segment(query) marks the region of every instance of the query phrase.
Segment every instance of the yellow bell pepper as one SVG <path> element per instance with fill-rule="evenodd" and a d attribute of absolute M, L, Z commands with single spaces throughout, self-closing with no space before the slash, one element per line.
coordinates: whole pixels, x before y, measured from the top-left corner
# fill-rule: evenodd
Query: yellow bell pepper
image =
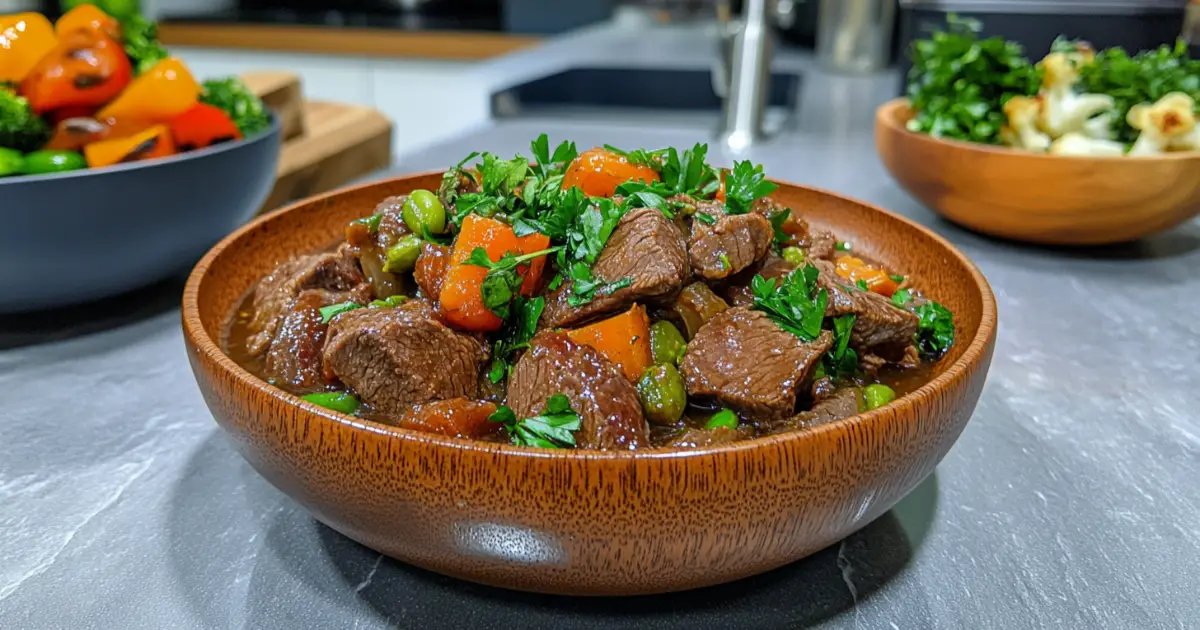
<path fill-rule="evenodd" d="M 21 13 L 0 17 L 0 82 L 19 83 L 40 60 L 58 44 L 53 26 L 45 17 L 37 13 Z"/>
<path fill-rule="evenodd" d="M 202 89 L 182 61 L 175 58 L 167 58 L 154 65 L 150 70 L 135 78 L 121 94 L 97 113 L 96 118 L 102 120 L 109 118 L 142 120 L 158 123 L 165 123 L 190 109 L 197 101 Z"/>

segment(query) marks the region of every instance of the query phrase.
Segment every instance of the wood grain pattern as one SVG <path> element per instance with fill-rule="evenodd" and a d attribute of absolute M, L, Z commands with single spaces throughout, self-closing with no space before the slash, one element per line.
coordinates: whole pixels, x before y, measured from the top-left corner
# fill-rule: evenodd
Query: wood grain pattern
<path fill-rule="evenodd" d="M 536 44 L 540 37 L 491 32 L 417 31 L 359 28 L 332 28 L 163 21 L 159 26 L 159 38 L 167 46 L 195 46 L 326 54 L 336 54 L 393 57 L 413 57 L 452 60 L 482 60 L 510 53 Z"/>
<path fill-rule="evenodd" d="M 1200 152 L 1175 153 L 1157 157 L 1121 157 L 1093 158 L 1048 156 L 999 147 L 937 139 L 907 130 L 904 125 L 912 116 L 905 99 L 896 99 L 878 108 L 876 115 L 876 147 L 885 167 L 908 192 L 944 217 L 971 229 L 999 237 L 1050 245 L 1097 245 L 1133 240 L 1172 228 L 1200 213 Z"/>
<path fill-rule="evenodd" d="M 427 173 L 355 187 L 305 201 L 256 219 L 221 242 L 194 268 L 183 297 L 183 322 L 190 363 L 210 410 L 240 451 L 261 474 L 334 529 L 389 556 L 448 575 L 497 586 L 548 593 L 606 595 L 660 593 L 721 583 L 783 566 L 842 539 L 885 512 L 929 474 L 953 444 L 974 411 L 991 360 L 996 333 L 996 305 L 990 288 L 975 266 L 945 240 L 914 223 L 858 201 L 814 189 L 784 184 L 775 195 L 819 226 L 836 230 L 865 254 L 887 262 L 956 312 L 958 341 L 926 386 L 878 410 L 817 428 L 698 451 L 595 452 L 553 451 L 469 441 L 413 432 L 342 415 L 307 403 L 262 382 L 231 361 L 220 349 L 225 322 L 241 295 L 281 260 L 336 242 L 348 221 L 368 213 L 382 197 L 437 187 L 440 173 Z"/>
<path fill-rule="evenodd" d="M 304 134 L 306 125 L 301 78 L 294 73 L 275 71 L 259 71 L 242 74 L 241 78 L 248 88 L 260 98 L 272 111 L 280 121 L 282 137 L 284 141 L 291 140 Z"/>

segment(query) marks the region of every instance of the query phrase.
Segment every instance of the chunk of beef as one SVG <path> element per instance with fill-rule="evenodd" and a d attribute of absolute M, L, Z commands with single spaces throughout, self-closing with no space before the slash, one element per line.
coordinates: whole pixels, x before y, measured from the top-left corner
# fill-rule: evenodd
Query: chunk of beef
<path fill-rule="evenodd" d="M 319 308 L 346 300 L 364 303 L 371 299 L 366 284 L 361 284 L 348 292 L 334 292 L 321 289 L 310 289 L 302 292 L 289 306 L 267 351 L 265 365 L 268 377 L 291 385 L 293 389 L 317 391 L 326 384 L 322 369 L 322 353 L 325 341 L 327 325 L 322 319 Z"/>
<path fill-rule="evenodd" d="M 546 303 L 541 320 L 542 327 L 549 328 L 572 326 L 611 313 L 625 310 L 636 301 L 664 302 L 673 299 L 690 275 L 686 243 L 680 230 L 659 211 L 651 208 L 639 208 L 629 211 L 618 223 L 592 269 L 593 277 L 608 282 L 616 282 L 626 278 L 631 279 L 631 285 L 605 295 L 596 295 L 592 301 L 577 307 L 569 305 L 571 283 L 567 282 L 546 297 Z"/>
<path fill-rule="evenodd" d="M 565 395 L 582 420 L 582 427 L 575 435 L 578 447 L 597 449 L 634 449 L 648 445 L 649 428 L 644 418 L 636 390 L 616 366 L 593 348 L 572 342 L 564 333 L 548 331 L 538 334 L 532 341 L 529 349 L 513 367 L 508 387 L 508 402 L 518 417 L 529 417 L 541 412 L 550 396 L 560 393 Z"/>
<path fill-rule="evenodd" d="M 719 205 L 705 204 L 696 209 L 697 214 L 715 218 L 715 223 L 710 224 L 697 219 L 693 221 L 688 246 L 690 264 L 696 274 L 707 280 L 720 280 L 749 267 L 766 255 L 770 248 L 774 233 L 770 222 L 761 214 L 753 212 L 739 215 L 727 215 Z"/>
<path fill-rule="evenodd" d="M 807 255 L 810 260 L 832 260 L 836 252 L 836 247 L 838 240 L 834 234 L 826 230 L 814 229 L 810 229 L 808 233 L 798 244 L 805 249 Z"/>
<path fill-rule="evenodd" d="M 788 208 L 770 197 L 763 197 L 756 200 L 752 207 L 753 211 L 770 220 L 782 211 L 788 213 L 780 225 L 781 230 L 791 238 L 786 244 L 790 245 L 796 243 L 807 235 L 809 230 L 808 224 L 795 209 Z"/>
<path fill-rule="evenodd" d="M 721 427 L 709 429 L 690 427 L 670 441 L 666 446 L 672 448 L 701 448 L 731 443 L 742 440 L 749 439 L 753 436 L 753 430 L 749 427 L 744 425 L 737 428 Z"/>
<path fill-rule="evenodd" d="M 848 285 L 836 274 L 833 264 L 825 261 L 814 261 L 814 265 L 819 269 L 818 284 L 828 292 L 828 303 L 826 314 L 831 317 L 853 313 L 856 317 L 851 335 L 850 345 L 862 356 L 872 353 L 890 361 L 901 360 L 906 347 L 910 346 L 920 323 L 916 315 L 893 305 L 889 299 L 879 294 Z"/>
<path fill-rule="evenodd" d="M 434 302 L 438 301 L 443 283 L 450 267 L 450 258 L 452 250 L 446 246 L 434 243 L 425 242 L 413 270 L 413 275 L 425 298 Z"/>
<path fill-rule="evenodd" d="M 384 413 L 401 414 L 413 405 L 456 397 L 475 397 L 479 367 L 485 358 L 483 348 L 477 340 L 454 332 L 435 319 L 431 306 L 426 301 L 413 299 L 393 308 L 366 308 L 349 311 L 335 317 L 330 324 L 323 355 L 324 369 L 358 393 L 362 400 Z"/>
<path fill-rule="evenodd" d="M 767 279 L 777 279 L 785 276 L 797 267 L 782 257 L 770 254 L 759 263 L 731 278 L 721 288 L 721 293 L 732 306 L 751 306 L 753 302 L 750 284 L 754 275 L 760 275 Z"/>
<path fill-rule="evenodd" d="M 812 427 L 846 418 L 860 413 L 862 394 L 858 387 L 845 387 L 834 391 L 833 393 L 814 405 L 811 410 L 799 413 L 792 417 L 789 422 L 790 428 L 795 429 Z"/>
<path fill-rule="evenodd" d="M 247 341 L 247 350 L 254 355 L 260 355 L 268 349 L 290 304 L 302 291 L 310 289 L 322 289 L 335 293 L 349 292 L 365 280 L 353 258 L 344 247 L 336 252 L 302 256 L 283 263 L 259 282 L 252 299 L 254 314 L 249 326 L 251 334 Z M 342 301 L 337 295 L 330 295 L 331 303 Z"/>
<path fill-rule="evenodd" d="M 808 380 L 820 359 L 832 344 L 832 334 L 825 332 L 814 342 L 806 342 L 781 328 L 761 312 L 737 306 L 719 314 L 702 327 L 688 346 L 682 365 L 689 395 L 715 399 L 722 405 L 756 417 L 786 418 L 794 412 L 798 388 Z"/>

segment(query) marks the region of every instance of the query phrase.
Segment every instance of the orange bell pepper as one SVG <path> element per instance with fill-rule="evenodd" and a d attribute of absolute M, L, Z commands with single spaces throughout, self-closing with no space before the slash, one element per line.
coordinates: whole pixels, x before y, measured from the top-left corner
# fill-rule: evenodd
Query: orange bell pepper
<path fill-rule="evenodd" d="M 84 147 L 84 154 L 89 166 L 95 168 L 169 156 L 176 153 L 169 129 L 166 125 L 157 125 L 132 136 L 101 141 L 89 144 Z"/>
<path fill-rule="evenodd" d="M 181 153 L 227 141 L 241 139 L 242 135 L 233 121 L 224 111 L 214 106 L 198 102 L 192 108 L 171 120 L 169 124 L 176 147 Z"/>
<path fill-rule="evenodd" d="M 197 103 L 201 88 L 182 61 L 175 58 L 167 58 L 154 65 L 150 70 L 139 76 L 114 100 L 98 112 L 97 118 L 138 119 L 159 123 L 165 123 L 185 112 Z"/>
<path fill-rule="evenodd" d="M 54 25 L 54 29 L 58 36 L 62 37 L 75 31 L 82 30 L 93 32 L 98 32 L 112 39 L 121 40 L 121 31 L 119 22 L 99 8 L 92 4 L 80 4 L 60 17 Z"/>
<path fill-rule="evenodd" d="M 58 45 L 41 59 L 20 84 L 19 93 L 28 100 L 33 111 L 39 114 L 65 107 L 100 106 L 116 97 L 129 85 L 132 77 L 132 67 L 120 43 L 99 32 L 74 31 L 61 38 Z"/>
<path fill-rule="evenodd" d="M 529 254 L 546 249 L 549 245 L 549 238 L 540 232 L 517 238 L 510 226 L 499 221 L 470 213 L 464 220 L 451 254 L 450 268 L 445 277 L 439 300 L 445 320 L 459 329 L 473 331 L 493 331 L 499 329 L 504 322 L 484 305 L 482 286 L 488 270 L 482 267 L 464 264 L 475 248 L 483 248 L 494 263 L 510 251 L 515 255 Z M 545 256 L 535 259 L 523 270 L 522 295 L 532 295 L 537 288 L 545 261 Z"/>
<path fill-rule="evenodd" d="M 53 27 L 45 17 L 37 13 L 21 13 L 0 17 L 0 82 L 20 83 L 47 53 L 54 49 L 58 43 Z"/>
<path fill-rule="evenodd" d="M 653 362 L 650 342 L 649 319 L 642 305 L 636 304 L 626 312 L 578 329 L 567 332 L 567 336 L 577 343 L 592 347 L 618 366 L 630 382 L 637 382 L 645 371 Z"/>
<path fill-rule="evenodd" d="M 568 167 L 564 175 L 562 186 L 564 190 L 577 186 L 587 195 L 601 197 L 612 197 L 617 186 L 631 180 L 641 180 L 647 182 L 659 182 L 660 178 L 659 173 L 650 167 L 631 164 L 625 157 L 606 149 L 597 147 L 581 153 Z"/>
<path fill-rule="evenodd" d="M 899 287 L 899 283 L 892 279 L 886 270 L 867 263 L 857 257 L 849 256 L 840 256 L 835 261 L 835 269 L 837 274 L 857 284 L 860 279 L 866 284 L 868 290 L 882 295 L 886 297 L 891 297 Z"/>
<path fill-rule="evenodd" d="M 63 150 L 78 151 L 89 144 L 112 138 L 124 138 L 141 132 L 155 125 L 151 122 L 136 120 L 119 120 L 113 119 L 97 120 L 89 116 L 75 116 L 62 119 L 56 124 L 54 133 L 45 148 L 51 150 Z"/>

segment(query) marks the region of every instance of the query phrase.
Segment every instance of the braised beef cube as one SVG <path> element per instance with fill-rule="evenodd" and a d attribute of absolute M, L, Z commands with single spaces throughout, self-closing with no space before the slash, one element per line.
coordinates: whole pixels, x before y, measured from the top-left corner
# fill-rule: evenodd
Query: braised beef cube
<path fill-rule="evenodd" d="M 457 333 L 436 320 L 431 306 L 426 301 L 414 299 L 393 308 L 363 308 L 342 313 L 331 320 L 323 356 L 325 371 L 352 389 L 367 403 L 384 413 L 398 414 L 417 404 L 458 397 L 476 397 L 479 368 L 485 358 L 482 345 L 471 337 Z"/>
<path fill-rule="evenodd" d="M 832 378 L 826 376 L 814 380 L 811 389 L 811 396 L 814 403 L 818 403 L 827 398 L 835 392 L 837 388 Z"/>
<path fill-rule="evenodd" d="M 542 412 L 549 396 L 562 393 L 569 399 L 572 407 L 581 417 L 582 427 L 574 434 L 579 448 L 608 449 L 633 449 L 648 446 L 649 429 L 644 417 L 636 390 L 616 366 L 593 348 L 573 342 L 564 333 L 547 331 L 538 334 L 532 341 L 530 347 L 512 369 L 508 387 L 508 404 L 519 418 L 530 417 Z"/>
<path fill-rule="evenodd" d="M 750 306 L 754 303 L 750 285 L 755 274 L 767 279 L 777 279 L 785 276 L 797 267 L 780 256 L 770 254 L 757 264 L 732 277 L 720 287 L 721 294 L 732 306 Z"/>
<path fill-rule="evenodd" d="M 755 212 L 738 215 L 727 215 L 719 205 L 705 204 L 696 209 L 697 216 L 702 215 L 712 217 L 715 222 L 711 224 L 698 219 L 693 219 L 688 246 L 689 258 L 692 270 L 699 276 L 707 280 L 719 280 L 748 268 L 768 253 L 774 236 L 773 228 L 767 218 Z"/>
<path fill-rule="evenodd" d="M 572 284 L 568 281 L 547 296 L 540 325 L 546 328 L 573 326 L 612 313 L 628 309 L 635 301 L 665 302 L 674 298 L 690 274 L 685 240 L 680 230 L 659 211 L 651 208 L 639 208 L 629 211 L 618 223 L 592 269 L 593 277 L 606 282 L 616 282 L 629 278 L 631 285 L 608 294 L 597 294 L 590 302 L 576 307 L 569 304 Z"/>
<path fill-rule="evenodd" d="M 791 238 L 786 244 L 790 245 L 798 242 L 808 234 L 809 226 L 796 210 L 789 208 L 769 197 L 763 197 L 756 200 L 752 207 L 753 212 L 757 213 L 770 220 L 780 212 L 786 212 L 786 215 L 779 228 Z"/>
<path fill-rule="evenodd" d="M 337 252 L 307 255 L 284 262 L 260 281 L 255 290 L 252 302 L 255 315 L 248 326 L 251 334 L 247 341 L 247 350 L 253 355 L 260 355 L 268 349 L 290 304 L 303 290 L 320 289 L 336 293 L 347 292 L 364 282 L 364 278 L 357 264 L 346 248 L 341 248 Z M 334 303 L 343 300 L 333 296 Z"/>
<path fill-rule="evenodd" d="M 322 353 L 325 341 L 327 325 L 322 319 L 319 308 L 344 301 L 352 301 L 364 304 L 371 299 L 364 283 L 348 292 L 335 292 L 319 289 L 305 290 L 290 304 L 267 351 L 265 365 L 266 375 L 281 383 L 290 384 L 294 389 L 315 391 L 323 388 L 326 383 L 322 370 Z"/>
<path fill-rule="evenodd" d="M 744 425 L 737 428 L 721 427 L 709 429 L 690 427 L 670 441 L 666 446 L 670 448 L 701 448 L 731 443 L 753 437 L 753 429 Z"/>
<path fill-rule="evenodd" d="M 826 230 L 814 229 L 810 229 L 806 237 L 799 242 L 799 245 L 804 248 L 807 255 L 810 260 L 832 260 L 836 253 L 836 246 L 838 241 L 834 234 Z"/>
<path fill-rule="evenodd" d="M 434 243 L 425 242 L 413 270 L 413 276 L 423 295 L 426 299 L 437 302 L 440 296 L 442 286 L 450 267 L 450 258 L 452 250 L 446 246 Z"/>
<path fill-rule="evenodd" d="M 860 413 L 862 396 L 861 390 L 857 387 L 844 387 L 835 391 L 820 401 L 814 404 L 811 410 L 799 413 L 792 417 L 789 422 L 790 428 L 795 429 L 812 427 L 843 419 Z"/>
<path fill-rule="evenodd" d="M 799 388 L 809 380 L 821 357 L 832 345 L 832 334 L 825 332 L 813 342 L 807 342 L 781 328 L 763 313 L 743 307 L 736 307 L 720 313 L 703 326 L 689 344 L 682 365 L 689 395 L 715 400 L 721 405 L 754 417 L 771 418 L 787 418 L 793 413 Z"/>
<path fill-rule="evenodd" d="M 849 314 L 856 316 L 851 335 L 850 345 L 862 356 L 873 353 L 889 361 L 899 361 L 903 356 L 906 348 L 911 345 L 920 321 L 912 312 L 894 306 L 888 297 L 847 284 L 836 274 L 833 264 L 825 261 L 815 261 L 814 265 L 819 269 L 818 284 L 828 292 L 827 316 L 833 317 Z"/>

